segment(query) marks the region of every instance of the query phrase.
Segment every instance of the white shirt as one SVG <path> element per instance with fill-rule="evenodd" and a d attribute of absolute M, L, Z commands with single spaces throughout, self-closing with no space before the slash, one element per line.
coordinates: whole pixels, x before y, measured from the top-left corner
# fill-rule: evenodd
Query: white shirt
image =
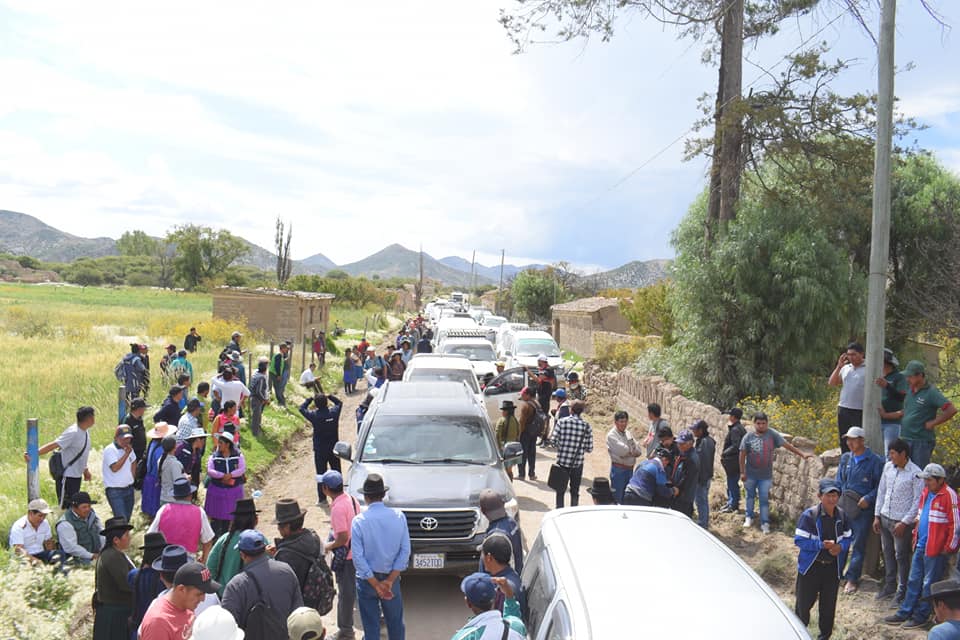
<path fill-rule="evenodd" d="M 316 380 L 316 377 L 311 369 L 308 368 L 302 372 L 299 381 L 301 385 L 305 385 L 312 382 Z"/>
<path fill-rule="evenodd" d="M 856 410 L 863 410 L 863 405 L 864 389 L 866 374 L 866 367 L 864 362 L 860 367 L 854 368 L 853 365 L 848 363 L 841 368 L 840 375 L 842 383 L 838 405 L 840 407 Z"/>
<path fill-rule="evenodd" d="M 117 472 L 111 471 L 111 466 L 119 461 L 124 456 L 124 451 L 113 443 L 104 447 L 102 455 L 102 471 L 103 483 L 105 488 L 125 488 L 130 486 L 134 483 L 133 470 L 132 468 L 137 459 L 136 454 L 131 450 L 126 462 Z"/>
<path fill-rule="evenodd" d="M 40 553 L 44 551 L 43 542 L 52 538 L 52 531 L 47 518 L 42 521 L 36 530 L 30 523 L 26 514 L 20 518 L 12 525 L 9 536 L 9 545 L 12 549 L 15 545 L 22 545 L 27 553 L 32 554 Z"/>
<path fill-rule="evenodd" d="M 894 465 L 892 461 L 886 461 L 878 488 L 875 510 L 875 515 L 881 515 L 908 525 L 916 521 L 918 514 L 918 507 L 922 491 L 924 487 L 924 481 L 915 475 L 922 471 L 916 464 L 909 460 L 902 469 Z"/>
<path fill-rule="evenodd" d="M 493 610 L 482 613 L 471 619 L 461 630 L 468 629 L 483 629 L 483 633 L 478 640 L 499 640 L 503 637 L 504 625 L 502 613 L 494 608 Z M 508 640 L 523 640 L 522 636 L 515 631 L 511 629 L 507 636 Z"/>
<path fill-rule="evenodd" d="M 239 407 L 242 396 L 251 396 L 250 390 L 243 383 L 236 379 L 229 381 L 225 381 L 219 377 L 214 379 L 213 384 L 213 389 L 220 392 L 221 396 L 221 405 L 232 399 Z"/>
<path fill-rule="evenodd" d="M 201 516 L 201 526 L 200 541 L 202 545 L 212 541 L 215 536 L 206 513 L 204 510 L 198 507 L 199 512 Z M 160 517 L 167 504 L 162 504 L 159 509 L 147 532 L 152 533 L 159 531 L 158 526 L 161 518 Z"/>
<path fill-rule="evenodd" d="M 86 468 L 89 455 L 92 445 L 86 432 L 74 424 L 62 432 L 55 442 L 60 448 L 65 477 L 80 478 Z M 82 450 L 83 452 L 72 465 L 71 462 Z"/>

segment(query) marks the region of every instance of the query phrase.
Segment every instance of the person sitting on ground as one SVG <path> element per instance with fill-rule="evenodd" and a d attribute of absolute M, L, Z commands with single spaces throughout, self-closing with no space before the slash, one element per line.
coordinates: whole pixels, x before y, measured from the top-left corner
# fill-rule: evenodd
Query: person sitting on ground
<path fill-rule="evenodd" d="M 70 506 L 63 514 L 56 524 L 58 544 L 62 554 L 62 563 L 70 561 L 80 565 L 89 565 L 98 558 L 105 541 L 101 534 L 103 526 L 99 518 L 91 505 L 97 504 L 86 491 L 79 491 L 70 498 Z"/>
<path fill-rule="evenodd" d="M 479 504 L 481 512 L 489 523 L 484 537 L 488 537 L 496 532 L 500 532 L 507 536 L 511 543 L 513 550 L 514 569 L 520 574 L 523 567 L 523 549 L 520 528 L 515 518 L 509 516 L 506 511 L 503 497 L 493 489 L 487 488 L 481 491 L 479 497 Z"/>
<path fill-rule="evenodd" d="M 175 480 L 173 492 L 173 501 L 162 505 L 155 518 L 148 529 L 148 532 L 162 531 L 169 543 L 183 546 L 194 557 L 203 563 L 208 555 L 215 535 L 205 512 L 198 506 L 191 502 L 191 495 L 196 489 L 185 476 Z"/>
<path fill-rule="evenodd" d="M 591 487 L 587 488 L 587 491 L 591 496 L 595 505 L 611 505 L 616 504 L 615 497 L 612 491 L 609 479 L 604 477 L 594 477 Z"/>
<path fill-rule="evenodd" d="M 451 640 L 482 640 L 486 638 L 500 638 L 506 640 L 522 640 L 527 636 L 525 627 L 520 631 L 513 625 L 519 622 L 515 617 L 508 621 L 495 606 L 497 588 L 490 576 L 479 572 L 467 576 L 461 583 L 461 588 L 467 606 L 474 614 L 467 624 L 454 634 Z M 521 621 L 518 626 L 523 626 Z"/>
<path fill-rule="evenodd" d="M 314 393 L 321 393 L 322 391 L 318 380 L 315 373 L 317 366 L 315 362 L 311 362 L 305 370 L 301 374 L 299 382 L 304 388 Z"/>
<path fill-rule="evenodd" d="M 930 630 L 926 640 L 957 640 L 960 636 L 960 582 L 955 579 L 949 579 L 931 584 L 928 600 L 932 601 L 935 620 L 939 623 Z"/>
<path fill-rule="evenodd" d="M 9 546 L 19 556 L 23 557 L 32 562 L 53 563 L 59 560 L 59 554 L 56 550 L 56 543 L 53 539 L 51 528 L 47 518 L 52 511 L 46 501 L 38 498 L 29 502 L 26 514 L 15 521 L 11 528 L 9 536 Z"/>
<path fill-rule="evenodd" d="M 134 569 L 133 563 L 125 552 L 130 544 L 130 532 L 133 528 L 122 515 L 108 519 L 102 533 L 106 542 L 97 564 L 95 580 L 96 587 L 95 598 L 93 638 L 97 640 L 125 640 L 129 637 L 128 620 L 132 613 L 133 601 L 133 592 L 127 580 L 129 572 Z"/>

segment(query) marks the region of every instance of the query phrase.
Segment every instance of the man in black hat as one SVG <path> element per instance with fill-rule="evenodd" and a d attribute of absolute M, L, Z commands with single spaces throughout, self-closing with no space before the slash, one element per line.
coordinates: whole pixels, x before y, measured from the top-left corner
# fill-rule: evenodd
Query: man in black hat
<path fill-rule="evenodd" d="M 64 563 L 70 560 L 81 565 L 88 565 L 98 558 L 104 544 L 104 539 L 101 533 L 103 526 L 99 518 L 91 505 L 98 502 L 91 499 L 88 493 L 80 490 L 71 497 L 69 507 L 57 522 L 56 528 L 58 539 L 58 544 L 63 553 L 62 558 Z"/>
<path fill-rule="evenodd" d="M 273 522 L 277 527 L 281 537 L 275 540 L 275 548 L 268 548 L 268 552 L 278 561 L 285 562 L 293 569 L 302 588 L 307 578 L 313 559 L 320 557 L 323 552 L 323 543 L 312 529 L 305 529 L 303 525 L 306 511 L 301 509 L 297 501 L 290 498 L 285 498 L 277 501 L 275 505 L 275 518 Z"/>
<path fill-rule="evenodd" d="M 365 638 L 380 638 L 380 621 L 381 611 L 386 623 L 389 640 L 400 640 L 404 638 L 403 606 L 399 580 L 400 573 L 407 569 L 410 553 L 410 541 L 406 518 L 400 510 L 388 508 L 382 503 L 389 488 L 379 474 L 372 473 L 367 476 L 362 489 L 368 508 L 354 518 L 351 527 L 351 540 L 353 559 L 357 576 L 357 597 Z"/>
<path fill-rule="evenodd" d="M 609 479 L 605 477 L 594 477 L 591 487 L 587 488 L 587 492 L 591 495 L 595 505 L 611 505 L 616 504 L 614 495 L 612 491 Z"/>
<path fill-rule="evenodd" d="M 739 455 L 740 444 L 747 431 L 741 422 L 743 411 L 739 408 L 733 408 L 723 413 L 728 415 L 728 432 L 724 440 L 721 455 L 721 464 L 727 477 L 727 503 L 720 509 L 720 513 L 736 513 L 739 509 L 741 495 L 739 482 L 740 478 Z"/>
<path fill-rule="evenodd" d="M 939 623 L 931 629 L 927 637 L 928 640 L 960 640 L 960 581 L 949 579 L 931 584 L 930 595 L 923 598 L 932 602 L 935 620 Z"/>
<path fill-rule="evenodd" d="M 133 592 L 127 578 L 134 565 L 125 552 L 130 543 L 130 532 L 133 528 L 124 517 L 120 516 L 108 519 L 102 533 L 105 540 L 105 545 L 96 566 L 96 600 L 93 636 L 94 640 L 128 640 L 128 619 L 132 612 Z"/>
<path fill-rule="evenodd" d="M 143 552 L 140 568 L 132 570 L 128 576 L 128 582 L 132 587 L 134 596 L 133 609 L 131 615 L 131 629 L 138 628 L 149 606 L 160 593 L 164 590 L 165 586 L 161 580 L 159 570 L 153 568 L 154 562 L 158 560 L 167 542 L 162 532 L 144 534 L 144 543 L 140 548 Z"/>

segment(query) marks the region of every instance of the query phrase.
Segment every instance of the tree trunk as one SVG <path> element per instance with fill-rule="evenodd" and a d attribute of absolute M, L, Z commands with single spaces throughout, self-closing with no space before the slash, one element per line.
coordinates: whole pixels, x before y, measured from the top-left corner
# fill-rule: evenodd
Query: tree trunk
<path fill-rule="evenodd" d="M 722 63 L 718 72 L 718 86 L 716 98 L 714 119 L 715 123 L 714 140 L 712 154 L 709 186 L 707 215 L 705 223 L 705 245 L 708 250 L 712 244 L 715 231 L 720 218 L 721 190 L 721 172 L 720 151 L 722 135 L 723 92 L 724 88 L 724 69 Z M 723 43 L 721 43 L 721 58 Z"/>
<path fill-rule="evenodd" d="M 743 118 L 740 107 L 742 88 L 742 69 L 744 0 L 733 0 L 723 18 L 722 29 L 721 68 L 723 91 L 720 160 L 720 182 L 719 235 L 724 234 L 728 222 L 734 219 L 736 205 L 739 198 L 742 167 Z"/>

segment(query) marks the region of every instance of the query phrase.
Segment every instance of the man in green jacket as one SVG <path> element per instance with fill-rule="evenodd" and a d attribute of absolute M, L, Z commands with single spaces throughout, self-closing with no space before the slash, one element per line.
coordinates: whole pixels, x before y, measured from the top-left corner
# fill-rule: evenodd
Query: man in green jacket
<path fill-rule="evenodd" d="M 97 559 L 104 545 L 104 539 L 101 533 L 103 526 L 99 518 L 91 505 L 98 502 L 91 499 L 88 493 L 84 491 L 79 491 L 70 498 L 70 505 L 58 521 L 56 527 L 58 543 L 63 553 L 62 558 L 64 563 L 71 560 L 80 565 L 88 565 Z"/>
<path fill-rule="evenodd" d="M 279 352 L 273 355 L 270 361 L 269 372 L 269 378 L 278 405 L 282 407 L 286 406 L 285 398 L 284 394 L 290 371 L 290 345 L 284 342 L 279 345 Z"/>

